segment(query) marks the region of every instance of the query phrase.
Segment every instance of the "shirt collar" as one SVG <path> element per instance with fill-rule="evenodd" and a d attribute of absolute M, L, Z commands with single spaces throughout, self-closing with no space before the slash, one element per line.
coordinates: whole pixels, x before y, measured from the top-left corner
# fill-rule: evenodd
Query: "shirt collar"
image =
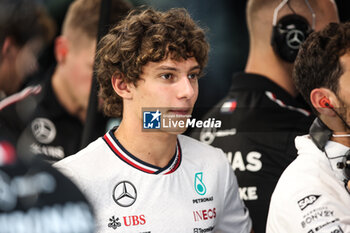
<path fill-rule="evenodd" d="M 310 154 L 315 154 L 318 156 L 322 156 L 329 161 L 331 168 L 334 172 L 335 176 L 340 180 L 344 180 L 345 176 L 344 178 L 343 170 L 338 168 L 337 165 L 338 163 L 343 161 L 345 155 L 350 148 L 342 144 L 332 141 L 328 141 L 325 147 L 325 152 L 321 151 L 312 141 L 309 135 L 303 135 L 305 136 L 300 136 L 296 137 L 295 142 L 297 148 L 299 153 L 301 152 L 302 153 L 306 152 Z"/>
<path fill-rule="evenodd" d="M 244 91 L 268 91 L 273 93 L 277 98 L 282 100 L 285 104 L 295 106 L 301 107 L 306 109 L 310 109 L 309 108 L 305 101 L 300 94 L 295 98 L 282 88 L 274 82 L 265 76 L 259 74 L 253 73 L 237 72 L 239 73 L 235 73 L 232 79 L 232 84 L 229 92 Z"/>
<path fill-rule="evenodd" d="M 139 159 L 135 156 L 126 150 L 117 139 L 114 134 L 115 128 L 107 132 L 103 137 L 103 139 L 115 155 L 124 162 L 133 167 L 146 173 L 153 174 L 160 174 L 165 175 L 173 173 L 180 165 L 182 157 L 181 147 L 179 142 L 177 139 L 177 144 L 175 153 L 171 160 L 169 161 L 168 165 L 162 168 L 153 165 L 145 162 Z"/>

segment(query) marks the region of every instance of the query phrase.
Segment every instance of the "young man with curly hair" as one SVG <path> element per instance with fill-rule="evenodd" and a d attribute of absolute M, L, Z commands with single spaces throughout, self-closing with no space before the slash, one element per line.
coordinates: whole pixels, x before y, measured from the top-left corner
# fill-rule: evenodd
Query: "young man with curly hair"
<path fill-rule="evenodd" d="M 172 130 L 159 129 L 151 131 L 145 130 L 143 125 L 144 107 L 158 109 L 153 115 L 154 119 L 161 116 L 156 114 L 172 114 L 182 119 L 191 113 L 198 94 L 198 79 L 206 65 L 209 47 L 204 32 L 190 17 L 185 9 L 172 9 L 163 13 L 150 9 L 142 9 L 134 11 L 104 37 L 99 45 L 97 56 L 97 72 L 105 107 L 105 113 L 114 117 L 123 116 L 120 127 L 113 129 L 78 153 L 54 165 L 70 177 L 84 191 L 94 207 L 97 218 L 98 232 L 107 232 L 119 228 L 124 232 L 251 232 L 251 223 L 248 212 L 239 197 L 237 182 L 232 169 L 222 151 L 180 134 L 186 128 L 176 128 Z"/>

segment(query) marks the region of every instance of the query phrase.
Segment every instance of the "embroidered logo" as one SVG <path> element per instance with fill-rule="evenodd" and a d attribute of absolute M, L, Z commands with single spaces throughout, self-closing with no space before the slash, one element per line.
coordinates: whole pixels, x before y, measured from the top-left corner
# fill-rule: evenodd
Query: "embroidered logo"
<path fill-rule="evenodd" d="M 109 219 L 110 223 L 108 223 L 108 227 L 111 228 L 115 229 L 114 230 L 118 228 L 119 227 L 121 227 L 121 223 L 119 222 L 119 218 L 117 217 L 116 219 L 115 216 L 113 216 Z"/>
<path fill-rule="evenodd" d="M 31 126 L 32 132 L 37 141 L 44 144 L 48 144 L 52 142 L 55 139 L 56 135 L 56 128 L 52 121 L 48 119 L 44 118 L 36 118 L 31 124 Z"/>
<path fill-rule="evenodd" d="M 310 195 L 308 196 L 307 196 L 298 201 L 298 204 L 301 210 L 303 210 L 310 205 L 314 204 L 321 195 Z"/>
<path fill-rule="evenodd" d="M 203 173 L 201 172 L 199 172 L 195 174 L 195 177 L 194 184 L 196 192 L 200 195 L 205 195 L 206 191 L 206 187 L 204 183 L 203 182 Z"/>
<path fill-rule="evenodd" d="M 128 207 L 132 205 L 136 200 L 137 196 L 137 192 L 135 187 L 131 182 L 127 181 L 121 181 L 123 182 L 119 182 L 115 187 L 113 191 L 113 198 L 114 200 L 119 206 L 124 207 Z"/>

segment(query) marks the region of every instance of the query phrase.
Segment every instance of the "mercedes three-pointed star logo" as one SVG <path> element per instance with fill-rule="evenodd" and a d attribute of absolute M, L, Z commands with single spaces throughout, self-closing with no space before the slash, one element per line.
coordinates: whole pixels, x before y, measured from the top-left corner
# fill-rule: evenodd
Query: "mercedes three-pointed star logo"
<path fill-rule="evenodd" d="M 115 187 L 113 191 L 113 198 L 116 203 L 120 206 L 124 207 L 128 207 L 132 205 L 136 200 L 137 196 L 137 192 L 135 187 L 131 182 L 127 181 L 120 181 Z"/>
<path fill-rule="evenodd" d="M 305 36 L 303 32 L 299 30 L 295 29 L 290 31 L 289 31 L 286 36 L 287 45 L 291 48 L 294 49 L 299 49 L 300 46 L 305 39 Z"/>

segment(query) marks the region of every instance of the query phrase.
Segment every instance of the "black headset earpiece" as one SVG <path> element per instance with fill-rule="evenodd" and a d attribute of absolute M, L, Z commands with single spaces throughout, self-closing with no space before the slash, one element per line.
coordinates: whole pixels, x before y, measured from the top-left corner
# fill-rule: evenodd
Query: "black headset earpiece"
<path fill-rule="evenodd" d="M 309 10 L 312 17 L 312 27 L 305 18 L 300 15 L 296 14 L 289 4 L 289 0 L 282 0 L 280 4 L 275 8 L 273 18 L 273 25 L 271 37 L 271 44 L 276 54 L 282 59 L 287 62 L 292 63 L 294 62 L 298 53 L 300 45 L 305 41 L 309 34 L 313 32 L 315 25 L 315 20 L 316 16 L 308 1 L 309 0 L 305 0 L 305 3 Z M 277 21 L 278 13 L 286 4 L 293 13 L 283 17 Z"/>
<path fill-rule="evenodd" d="M 312 140 L 317 147 L 322 151 L 326 153 L 325 151 L 325 147 L 327 143 L 332 136 L 334 132 L 330 129 L 317 117 L 312 124 L 309 130 L 309 134 Z M 343 155 L 343 161 L 336 164 L 339 169 L 343 169 L 343 173 L 346 180 L 350 180 L 350 151 L 349 149 L 345 155 Z"/>
<path fill-rule="evenodd" d="M 300 46 L 312 31 L 313 31 L 305 18 L 299 15 L 295 14 L 290 14 L 292 15 L 287 15 L 281 18 L 273 28 L 271 40 L 271 44 L 276 54 L 284 60 L 291 63 L 295 61 Z"/>
<path fill-rule="evenodd" d="M 337 167 L 340 169 L 343 169 L 343 173 L 346 179 L 349 180 L 350 180 L 350 150 L 348 150 L 346 154 L 345 154 L 342 162 L 337 163 Z"/>

